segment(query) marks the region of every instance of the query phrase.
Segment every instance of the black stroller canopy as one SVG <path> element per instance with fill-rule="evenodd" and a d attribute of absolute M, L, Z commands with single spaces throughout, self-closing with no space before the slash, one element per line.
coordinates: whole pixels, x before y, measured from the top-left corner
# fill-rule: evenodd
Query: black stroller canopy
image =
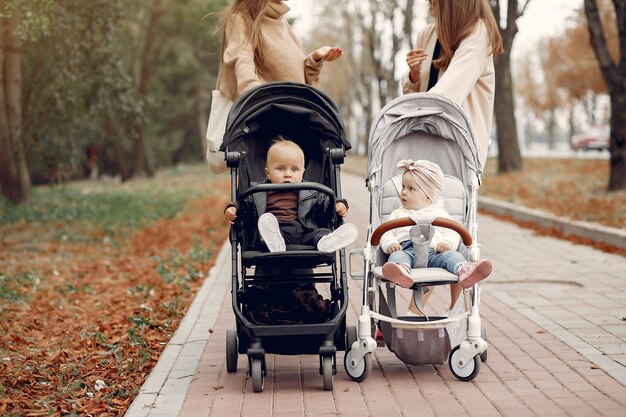
<path fill-rule="evenodd" d="M 351 148 L 344 131 L 341 112 L 332 99 L 322 92 L 306 84 L 281 82 L 264 84 L 245 93 L 234 103 L 228 117 L 223 143 L 220 150 L 226 152 L 242 152 L 239 174 L 240 192 L 252 184 L 266 181 L 264 171 L 266 154 L 271 142 L 280 135 L 289 139 L 298 144 L 304 152 L 306 163 L 304 180 L 321 183 L 330 187 L 330 161 L 326 149 L 341 149 L 345 151 Z"/>
<path fill-rule="evenodd" d="M 308 85 L 297 83 L 276 82 L 263 85 L 248 91 L 238 98 L 232 107 L 228 117 L 224 139 L 221 150 L 235 150 L 242 137 L 247 136 L 263 139 L 281 134 L 285 135 L 298 142 L 317 142 L 324 148 L 331 148 L 342 147 L 346 150 L 352 148 L 345 136 L 341 112 L 332 99 L 322 92 Z M 298 140 L 303 134 L 305 138 Z"/>

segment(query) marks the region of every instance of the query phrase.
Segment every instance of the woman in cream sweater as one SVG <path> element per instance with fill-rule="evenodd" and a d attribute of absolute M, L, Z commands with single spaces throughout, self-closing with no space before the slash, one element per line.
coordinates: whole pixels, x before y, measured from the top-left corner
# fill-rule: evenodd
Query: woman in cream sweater
<path fill-rule="evenodd" d="M 327 46 L 318 49 L 307 55 L 303 52 L 301 43 L 283 16 L 291 9 L 281 0 L 236 0 L 222 14 L 219 28 L 223 34 L 220 91 L 233 101 L 248 89 L 268 82 L 285 81 L 306 83 L 314 86 L 318 84 L 323 61 L 332 61 L 340 57 L 344 52 L 339 48 Z"/>
<path fill-rule="evenodd" d="M 427 91 L 444 95 L 462 107 L 472 122 L 478 143 L 480 163 L 484 166 L 486 161 L 492 123 L 495 88 L 495 74 L 493 57 L 503 52 L 502 42 L 496 22 L 487 0 L 429 0 L 430 12 L 434 19 L 434 23 L 430 24 L 418 34 L 415 48 L 408 52 L 406 59 L 409 69 L 403 80 L 403 93 Z M 436 52 L 438 57 L 433 58 Z"/>

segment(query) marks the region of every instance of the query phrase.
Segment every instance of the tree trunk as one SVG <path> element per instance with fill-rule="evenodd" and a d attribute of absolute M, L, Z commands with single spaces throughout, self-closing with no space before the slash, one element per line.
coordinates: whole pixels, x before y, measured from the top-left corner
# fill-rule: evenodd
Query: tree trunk
<path fill-rule="evenodd" d="M 548 120 L 548 127 L 547 131 L 548 137 L 548 149 L 553 150 L 556 148 L 556 140 L 555 136 L 556 124 L 555 115 L 556 109 L 552 107 L 549 111 Z"/>
<path fill-rule="evenodd" d="M 0 181 L 3 196 L 16 203 L 25 203 L 31 198 L 31 181 L 24 150 L 21 132 L 22 128 L 21 97 L 22 80 L 21 75 L 21 60 L 22 52 L 18 38 L 14 35 L 19 22 L 19 16 L 16 10 L 11 16 L 0 20 L 2 27 L 2 54 L 0 58 L 1 67 L 0 82 Z"/>
<path fill-rule="evenodd" d="M 512 81 L 510 67 L 510 55 L 506 53 L 495 58 L 496 72 L 495 113 L 497 128 L 498 158 L 498 173 L 504 173 L 522 170 L 522 160 L 518 140 L 516 123 Z"/>
<path fill-rule="evenodd" d="M 604 34 L 596 0 L 585 0 L 584 4 L 592 46 L 600 67 L 602 75 L 607 85 L 611 101 L 611 128 L 609 149 L 610 153 L 610 171 L 608 189 L 614 191 L 626 189 L 626 59 L 626 0 L 613 0 L 617 19 L 617 24 L 619 37 L 620 53 L 619 63 L 615 64 L 609 52 Z"/>
<path fill-rule="evenodd" d="M 574 150 L 573 145 L 571 139 L 572 137 L 575 133 L 576 129 L 575 108 L 575 104 L 571 103 L 568 110 L 568 125 L 569 131 L 568 138 L 568 142 L 570 149 Z"/>
<path fill-rule="evenodd" d="M 194 94 L 197 112 L 197 126 L 202 152 L 201 158 L 204 159 L 204 155 L 206 155 L 207 149 L 206 133 L 208 121 L 208 107 L 204 92 L 206 89 L 206 85 L 204 71 L 200 71 L 197 76 L 194 88 L 195 88 Z"/>
<path fill-rule="evenodd" d="M 150 18 L 146 34 L 144 48 L 141 55 L 141 68 L 138 89 L 139 97 L 145 102 L 149 92 L 149 88 L 155 65 L 159 54 L 160 48 L 156 41 L 159 23 L 163 12 L 160 2 L 156 2 L 152 7 Z M 150 160 L 147 155 L 145 139 L 145 123 L 142 119 L 136 127 L 134 150 L 134 165 L 133 176 L 140 176 L 144 171 L 150 176 L 154 176 L 154 168 Z"/>
<path fill-rule="evenodd" d="M 108 145 L 112 147 L 118 172 L 121 176 L 122 181 L 127 181 L 131 177 L 129 168 L 126 159 L 126 154 L 120 142 L 120 138 L 119 131 L 108 113 L 104 117 L 104 128 L 108 139 L 109 137 Z"/>
<path fill-rule="evenodd" d="M 612 114 L 611 118 L 610 155 L 610 171 L 608 189 L 611 191 L 626 190 L 626 94 L 624 89 L 620 94 L 611 95 L 611 108 Z"/>
<path fill-rule="evenodd" d="M 511 72 L 510 57 L 514 38 L 518 31 L 516 20 L 522 15 L 530 0 L 525 0 L 524 4 L 519 11 L 518 0 L 507 0 L 506 27 L 502 27 L 500 10 L 500 0 L 490 0 L 490 4 L 501 34 L 505 52 L 494 59 L 496 80 L 495 105 L 495 115 L 497 128 L 498 152 L 498 173 L 504 173 L 522 170 L 522 160 L 518 140 L 514 101 L 513 86 Z"/>

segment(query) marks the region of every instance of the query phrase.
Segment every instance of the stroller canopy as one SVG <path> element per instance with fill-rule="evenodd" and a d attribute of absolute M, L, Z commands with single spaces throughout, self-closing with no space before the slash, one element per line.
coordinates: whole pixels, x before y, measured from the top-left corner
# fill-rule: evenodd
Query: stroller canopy
<path fill-rule="evenodd" d="M 286 136 L 302 147 L 307 161 L 305 180 L 326 183 L 328 162 L 325 148 L 342 148 L 346 150 L 352 148 L 345 135 L 341 112 L 335 103 L 324 93 L 308 85 L 299 83 L 277 82 L 262 85 L 248 91 L 238 98 L 231 108 L 228 118 L 223 142 L 219 151 L 234 151 L 247 152 L 241 163 L 242 175 L 252 182 L 259 182 L 265 179 L 264 172 L 266 153 L 271 141 L 279 135 Z M 249 181 L 239 181 L 241 185 Z"/>
<path fill-rule="evenodd" d="M 368 160 L 368 181 L 371 190 L 376 190 L 386 180 L 399 173 L 394 166 L 399 159 L 427 159 L 439 164 L 445 173 L 457 177 L 467 186 L 472 178 L 482 176 L 482 169 L 478 156 L 478 149 L 470 122 L 462 109 L 452 101 L 442 95 L 430 93 L 413 93 L 394 99 L 383 108 L 373 124 L 370 134 Z"/>

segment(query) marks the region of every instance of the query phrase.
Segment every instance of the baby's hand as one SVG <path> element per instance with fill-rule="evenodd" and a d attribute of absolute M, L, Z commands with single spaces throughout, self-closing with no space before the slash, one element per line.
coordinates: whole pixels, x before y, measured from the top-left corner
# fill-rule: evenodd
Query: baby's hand
<path fill-rule="evenodd" d="M 233 206 L 229 207 L 224 211 L 224 214 L 226 218 L 229 222 L 231 224 L 233 224 L 235 219 L 237 218 L 237 211 L 236 207 L 231 207 Z"/>
<path fill-rule="evenodd" d="M 445 243 L 438 243 L 436 247 L 436 252 L 439 253 L 447 251 L 451 249 L 449 245 Z"/>
<path fill-rule="evenodd" d="M 336 214 L 341 217 L 345 217 L 347 215 L 348 211 L 348 210 L 344 203 L 340 202 L 336 204 Z"/>
<path fill-rule="evenodd" d="M 402 249 L 401 245 L 397 243 L 392 243 L 394 244 L 390 244 L 387 248 L 388 253 L 392 253 L 397 251 L 402 250 Z"/>

